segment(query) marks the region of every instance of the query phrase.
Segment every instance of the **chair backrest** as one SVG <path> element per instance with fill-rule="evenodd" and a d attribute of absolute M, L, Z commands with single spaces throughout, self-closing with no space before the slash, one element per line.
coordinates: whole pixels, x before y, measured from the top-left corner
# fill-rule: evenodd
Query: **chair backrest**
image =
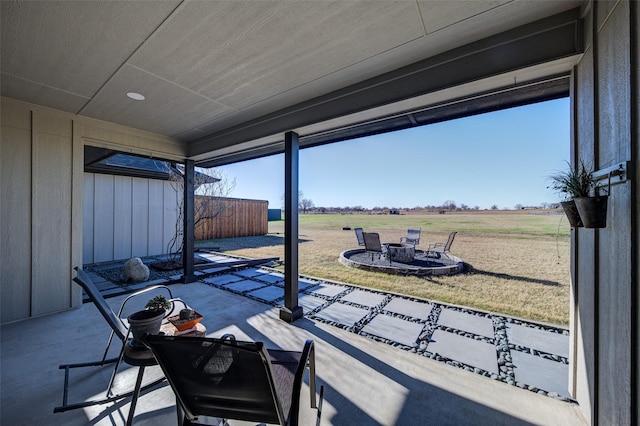
<path fill-rule="evenodd" d="M 363 228 L 354 228 L 359 247 L 365 245 L 363 234 L 364 233 Z"/>
<path fill-rule="evenodd" d="M 192 419 L 199 416 L 208 416 L 274 424 L 283 424 L 288 416 L 282 409 L 282 404 L 276 391 L 268 352 L 260 342 L 247 342 L 209 338 L 199 338 L 146 335 L 141 341 L 152 350 L 188 419 Z"/>
<path fill-rule="evenodd" d="M 117 336 L 123 341 L 126 337 L 128 330 L 127 328 L 113 311 L 102 296 L 97 288 L 88 275 L 80 268 L 76 267 L 77 276 L 72 280 L 82 287 L 89 298 L 94 304 Z"/>
<path fill-rule="evenodd" d="M 378 233 L 363 232 L 363 235 L 365 246 L 366 251 L 382 252 L 382 248 L 379 235 Z"/>
<path fill-rule="evenodd" d="M 421 234 L 421 228 L 408 228 L 407 231 L 406 242 L 411 244 L 418 245 L 420 240 Z"/>
<path fill-rule="evenodd" d="M 456 234 L 457 234 L 457 231 L 454 231 L 450 233 L 447 241 L 443 249 L 444 252 L 448 252 L 450 249 Z"/>

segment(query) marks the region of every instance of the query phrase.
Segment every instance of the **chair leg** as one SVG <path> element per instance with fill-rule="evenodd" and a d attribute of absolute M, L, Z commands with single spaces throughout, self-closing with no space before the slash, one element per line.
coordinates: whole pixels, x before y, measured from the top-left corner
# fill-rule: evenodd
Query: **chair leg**
<path fill-rule="evenodd" d="M 122 346 L 116 363 L 109 382 L 106 395 L 107 398 L 111 396 L 111 390 L 113 385 L 120 365 L 123 359 L 124 355 L 125 346 L 127 343 L 127 339 L 125 339 Z"/>
<path fill-rule="evenodd" d="M 138 398 L 140 391 L 141 386 L 145 368 L 145 366 L 140 366 L 138 373 L 135 387 L 133 392 L 132 399 L 130 404 L 130 408 L 126 424 L 126 426 L 130 426 L 132 425 Z"/>

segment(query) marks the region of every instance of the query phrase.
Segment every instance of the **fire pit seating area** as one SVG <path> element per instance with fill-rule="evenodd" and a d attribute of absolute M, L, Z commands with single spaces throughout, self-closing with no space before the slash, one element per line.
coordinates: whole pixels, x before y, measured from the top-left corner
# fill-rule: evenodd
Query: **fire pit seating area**
<path fill-rule="evenodd" d="M 431 244 L 425 251 L 416 248 L 420 241 L 421 235 L 421 228 L 408 228 L 406 237 L 402 237 L 399 243 L 391 242 L 382 243 L 379 234 L 374 232 L 366 232 L 361 228 L 356 228 L 356 235 L 359 246 L 363 245 L 366 247 L 345 250 L 340 254 L 339 260 L 344 266 L 394 274 L 426 276 L 439 275 L 452 275 L 462 272 L 464 268 L 464 262 L 459 258 L 450 254 L 449 249 L 456 233 L 452 232 L 447 243 L 439 243 Z"/>

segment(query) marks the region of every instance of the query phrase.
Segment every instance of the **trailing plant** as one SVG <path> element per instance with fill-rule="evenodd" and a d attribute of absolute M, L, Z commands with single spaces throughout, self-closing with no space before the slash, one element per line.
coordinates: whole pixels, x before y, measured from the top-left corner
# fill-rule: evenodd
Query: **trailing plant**
<path fill-rule="evenodd" d="M 593 175 L 594 171 L 592 166 L 587 166 L 582 160 L 575 170 L 568 161 L 568 170 L 559 172 L 548 177 L 552 184 L 548 187 L 564 195 L 567 200 L 575 198 L 588 197 L 592 189 L 595 188 L 596 182 Z"/>

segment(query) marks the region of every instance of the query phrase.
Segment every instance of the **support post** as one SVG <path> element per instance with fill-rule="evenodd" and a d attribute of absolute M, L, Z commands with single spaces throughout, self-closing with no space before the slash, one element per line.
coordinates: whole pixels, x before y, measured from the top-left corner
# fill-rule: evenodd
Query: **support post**
<path fill-rule="evenodd" d="M 285 247 L 284 256 L 285 263 L 284 306 L 280 311 L 280 318 L 285 321 L 291 323 L 303 316 L 303 309 L 298 304 L 298 190 L 299 156 L 299 136 L 294 132 L 286 132 L 285 137 L 285 239 L 284 243 Z"/>
<path fill-rule="evenodd" d="M 195 235 L 194 220 L 195 210 L 194 203 L 195 197 L 194 193 L 195 189 L 194 183 L 195 179 L 195 168 L 193 160 L 186 160 L 184 166 L 185 166 L 184 177 L 184 186 L 183 191 L 184 195 L 183 230 L 183 251 L 182 255 L 183 265 L 183 280 L 185 284 L 195 280 L 194 269 Z"/>

